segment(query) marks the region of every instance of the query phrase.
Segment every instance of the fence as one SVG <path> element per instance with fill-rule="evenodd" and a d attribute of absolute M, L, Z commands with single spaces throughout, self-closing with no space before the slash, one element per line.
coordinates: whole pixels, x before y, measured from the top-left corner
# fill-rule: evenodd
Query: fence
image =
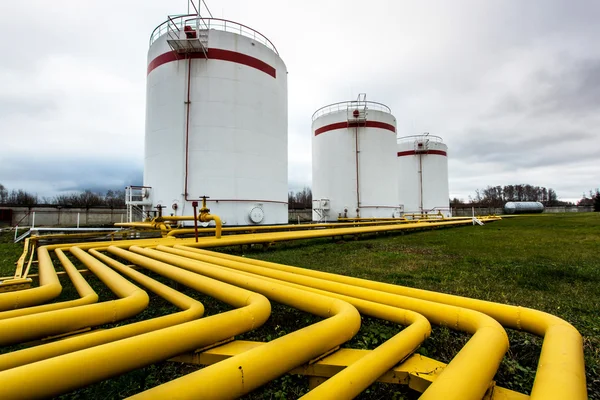
<path fill-rule="evenodd" d="M 65 208 L 59 207 L 46 206 L 42 207 L 0 207 L 0 212 L 4 215 L 11 215 L 11 217 L 7 218 L 0 222 L 6 225 L 13 226 L 17 225 L 22 226 L 42 226 L 63 227 L 92 226 L 111 225 L 118 222 L 126 222 L 126 209 L 94 208 L 87 209 L 83 208 Z"/>

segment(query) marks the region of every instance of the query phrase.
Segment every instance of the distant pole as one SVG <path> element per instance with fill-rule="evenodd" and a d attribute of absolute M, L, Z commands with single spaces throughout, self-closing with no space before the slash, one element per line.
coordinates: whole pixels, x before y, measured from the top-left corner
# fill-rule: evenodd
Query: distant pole
<path fill-rule="evenodd" d="M 77 228 L 81 227 L 80 226 L 80 214 L 78 211 L 77 216 Z"/>
<path fill-rule="evenodd" d="M 34 228 L 35 226 L 35 210 L 32 214 L 32 224 L 31 228 Z"/>

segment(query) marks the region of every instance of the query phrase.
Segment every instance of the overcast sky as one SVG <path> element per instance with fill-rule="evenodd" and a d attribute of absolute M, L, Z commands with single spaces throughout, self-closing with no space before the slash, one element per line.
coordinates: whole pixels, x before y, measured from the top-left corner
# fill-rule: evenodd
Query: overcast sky
<path fill-rule="evenodd" d="M 466 199 L 479 187 L 525 183 L 554 188 L 562 199 L 579 199 L 583 192 L 600 185 L 600 1 L 507 0 L 437 1 L 352 1 L 212 0 L 207 2 L 214 16 L 237 21 L 259 30 L 275 44 L 288 69 L 289 123 L 289 186 L 295 190 L 311 183 L 311 114 L 328 103 L 355 99 L 358 93 L 367 93 L 367 99 L 388 104 L 397 118 L 399 136 L 428 132 L 443 137 L 449 148 L 450 196 Z M 22 1 L 4 0 L 0 1 L 0 183 L 10 189 L 22 188 L 42 196 L 89 188 L 99 191 L 141 182 L 143 163 L 146 57 L 150 32 L 169 15 L 187 12 L 185 0 Z"/>

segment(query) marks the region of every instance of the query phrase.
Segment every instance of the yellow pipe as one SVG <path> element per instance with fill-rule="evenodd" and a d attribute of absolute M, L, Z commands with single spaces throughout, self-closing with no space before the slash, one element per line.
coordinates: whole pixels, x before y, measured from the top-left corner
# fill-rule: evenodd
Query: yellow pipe
<path fill-rule="evenodd" d="M 129 222 L 127 223 L 115 223 L 114 226 L 117 227 L 140 228 L 143 229 L 156 229 L 156 224 L 152 222 Z"/>
<path fill-rule="evenodd" d="M 408 221 L 374 221 L 372 222 L 357 222 L 353 223 L 349 222 L 331 223 L 300 224 L 288 225 L 269 225 L 249 226 L 227 227 L 222 227 L 222 232 L 244 232 L 249 231 L 253 232 L 258 231 L 290 231 L 314 229 L 334 228 L 379 225 L 398 223 L 405 223 Z M 195 233 L 194 228 L 179 228 L 177 229 L 172 229 L 166 236 L 172 236 Z M 201 228 L 198 232 L 214 232 L 215 228 Z"/>
<path fill-rule="evenodd" d="M 200 217 L 200 221 L 203 222 L 215 221 L 216 226 L 215 231 L 215 236 L 218 240 L 219 239 L 221 238 L 222 228 L 222 223 L 220 217 L 216 215 L 210 214 L 202 214 L 201 212 Z"/>
<path fill-rule="evenodd" d="M 274 232 L 258 234 L 232 235 L 217 239 L 209 237 L 203 237 L 198 243 L 194 243 L 193 240 L 183 239 L 179 243 L 195 247 L 199 247 L 206 248 L 245 244 L 266 243 L 281 241 L 327 237 L 364 234 L 391 231 L 397 231 L 419 229 L 429 229 L 433 227 L 438 227 L 468 225 L 472 224 L 472 220 L 463 220 L 459 221 L 431 222 L 423 222 L 406 225 L 398 225 L 400 224 L 361 227 L 351 228 L 345 228 L 291 232 Z M 488 223 L 497 219 L 487 219 Z"/>
<path fill-rule="evenodd" d="M 23 274 L 22 273 L 22 278 L 27 278 L 31 267 L 32 266 L 33 258 L 37 244 L 38 240 L 37 237 L 36 237 L 31 240 L 32 244 L 31 248 L 30 255 L 27 265 L 27 266 Z"/>
<path fill-rule="evenodd" d="M 33 306 L 52 300 L 60 295 L 62 288 L 52 262 L 47 248 L 41 246 L 37 252 L 38 258 L 39 280 L 39 287 L 14 292 L 0 293 L 0 311 L 19 308 L 23 308 Z"/>
<path fill-rule="evenodd" d="M 233 270 L 244 275 L 256 277 L 280 284 L 340 299 L 356 307 L 360 314 L 368 315 L 372 317 L 400 324 L 407 327 L 359 360 L 327 380 L 302 398 L 308 399 L 350 399 L 356 397 L 382 375 L 413 353 L 425 339 L 429 337 L 431 330 L 430 322 L 420 314 L 407 310 L 357 298 L 330 292 L 238 270 Z"/>
<path fill-rule="evenodd" d="M 111 342 L 187 322 L 202 317 L 204 310 L 203 304 L 133 269 L 94 250 L 90 250 L 90 253 L 121 273 L 139 283 L 184 311 L 106 330 L 100 330 L 33 347 L 6 354 L 0 355 L 0 371 L 5 370 L 38 361 Z"/>
<path fill-rule="evenodd" d="M 0 372 L 0 398 L 47 398 L 79 388 L 128 371 L 170 358 L 176 355 L 209 345 L 256 328 L 263 324 L 270 315 L 270 303 L 264 296 L 250 291 L 139 256 L 139 265 L 231 305 L 237 309 L 200 319 L 112 342 L 10 369 Z M 121 250 L 115 247 L 110 247 L 111 252 Z M 94 365 L 89 365 L 91 359 Z M 136 255 L 124 252 L 132 256 Z"/>
<path fill-rule="evenodd" d="M 213 247 L 283 241 L 350 235 L 354 235 L 401 230 L 428 229 L 435 227 L 446 227 L 466 225 L 472 225 L 472 219 L 467 220 L 436 222 L 420 222 L 405 225 L 397 224 L 378 224 L 374 226 L 366 226 L 293 232 L 272 232 L 268 234 L 249 234 L 229 236 L 216 240 L 212 237 L 203 237 L 196 247 Z M 164 238 L 150 238 L 148 239 L 140 239 L 116 241 L 107 241 L 83 243 L 78 243 L 78 247 L 85 250 L 93 248 L 100 249 L 115 245 L 124 248 L 135 245 L 147 247 L 151 247 L 167 243 Z M 174 244 L 181 244 L 190 245 L 194 243 L 195 238 L 179 239 L 167 237 Z M 56 244 L 44 246 L 49 250 L 54 250 L 58 248 L 67 249 L 73 244 Z M 481 219 L 488 223 L 501 219 L 497 217 Z"/>
<path fill-rule="evenodd" d="M 136 315 L 147 307 L 149 300 L 147 293 L 140 289 L 82 250 L 74 246 L 70 252 L 81 261 L 121 299 L 65 309 L 55 309 L 35 314 L 18 316 L 13 318 L 0 320 L 0 345 L 5 345 L 23 342 L 33 339 L 73 331 L 81 328 L 100 325 L 111 322 L 115 322 Z"/>
<path fill-rule="evenodd" d="M 164 216 L 156 218 L 156 220 L 165 221 L 192 221 L 194 220 L 194 216 L 193 215 L 191 216 Z"/>
<path fill-rule="evenodd" d="M 243 395 L 296 367 L 338 346 L 353 337 L 360 327 L 360 316 L 356 309 L 346 302 L 321 295 L 224 270 L 204 263 L 157 251 L 133 246 L 130 250 L 138 254 L 175 265 L 194 272 L 228 282 L 262 293 L 269 298 L 292 307 L 318 315 L 327 319 L 279 338 L 264 345 L 137 395 L 133 398 L 170 398 L 176 393 L 178 398 L 236 398 Z M 122 249 L 110 248 L 109 251 L 136 264 L 137 260 Z"/>
<path fill-rule="evenodd" d="M 22 277 L 23 268 L 27 254 L 29 251 L 29 247 L 30 238 L 26 238 L 24 242 L 23 251 L 17 262 L 17 265 L 15 270 L 14 279 L 18 279 Z"/>
<path fill-rule="evenodd" d="M 581 335 L 574 327 L 565 321 L 548 313 L 528 308 L 508 305 L 418 289 L 323 272 L 271 263 L 267 263 L 271 268 L 298 274 L 385 292 L 475 310 L 489 315 L 506 327 L 525 331 L 544 338 L 541 354 L 531 395 L 532 399 L 586 399 L 585 368 Z M 265 265 L 262 261 L 243 258 L 244 262 L 256 265 Z M 220 254 L 219 257 L 230 258 L 235 256 Z"/>
<path fill-rule="evenodd" d="M 423 315 L 434 323 L 474 334 L 467 344 L 448 365 L 440 376 L 425 393 L 423 398 L 472 399 L 481 399 L 487 390 L 508 347 L 508 339 L 504 330 L 496 321 L 484 314 L 475 311 L 387 293 L 329 281 L 280 270 L 283 265 L 278 265 L 278 269 L 269 268 L 273 263 L 261 262 L 257 260 L 247 263 L 245 258 L 214 253 L 205 250 L 189 249 L 182 250 L 180 246 L 174 249 L 159 245 L 156 250 L 145 250 L 146 254 L 159 251 L 208 263 L 216 264 L 236 270 L 240 270 L 306 286 L 414 311 Z M 476 361 L 484 357 L 487 362 L 482 366 Z M 184 264 L 178 261 L 171 261 L 180 267 L 187 268 Z M 461 376 L 470 376 L 469 380 L 460 379 Z M 357 377 L 362 373 L 356 370 Z M 450 390 L 454 394 L 447 394 Z"/>
<path fill-rule="evenodd" d="M 55 310 L 69 308 L 98 302 L 98 295 L 90 286 L 77 269 L 65 255 L 62 250 L 58 249 L 56 253 L 63 266 L 80 297 L 79 299 L 57 303 L 54 303 L 7 311 L 0 312 L 0 320 L 26 315 L 28 315 Z M 0 322 L 0 327 L 2 326 L 2 322 Z"/>

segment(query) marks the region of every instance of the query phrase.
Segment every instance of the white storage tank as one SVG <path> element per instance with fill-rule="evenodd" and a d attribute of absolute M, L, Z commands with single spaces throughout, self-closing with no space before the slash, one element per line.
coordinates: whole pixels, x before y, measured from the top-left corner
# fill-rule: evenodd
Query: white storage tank
<path fill-rule="evenodd" d="M 274 45 L 262 34 L 241 24 L 217 18 L 201 18 L 195 14 L 170 18 L 155 29 L 151 36 L 148 54 L 144 186 L 148 188 L 150 205 L 145 210 L 153 210 L 159 205 L 163 206 L 163 215 L 192 215 L 192 201 L 199 201 L 201 196 L 209 196 L 208 205 L 212 213 L 220 216 L 225 225 L 267 224 L 287 223 L 287 70 Z"/>
<path fill-rule="evenodd" d="M 365 96 L 361 95 L 358 100 L 332 104 L 318 110 L 313 114 L 312 131 L 312 169 L 313 221 L 335 221 L 340 217 L 384 218 L 399 217 L 401 212 L 397 196 L 397 179 L 395 166 L 396 120 L 387 106 L 374 102 L 366 101 Z"/>
<path fill-rule="evenodd" d="M 507 214 L 513 214 L 534 213 L 542 213 L 544 210 L 544 205 L 540 202 L 531 202 L 524 201 L 520 202 L 507 202 L 504 206 L 504 212 Z"/>
<path fill-rule="evenodd" d="M 451 216 L 451 210 L 449 204 L 448 162 L 447 145 L 443 143 L 442 137 L 426 134 L 403 137 L 398 139 L 397 152 L 397 161 L 399 201 L 404 207 L 404 211 L 406 215 L 436 214 L 440 213 L 445 216 Z"/>

